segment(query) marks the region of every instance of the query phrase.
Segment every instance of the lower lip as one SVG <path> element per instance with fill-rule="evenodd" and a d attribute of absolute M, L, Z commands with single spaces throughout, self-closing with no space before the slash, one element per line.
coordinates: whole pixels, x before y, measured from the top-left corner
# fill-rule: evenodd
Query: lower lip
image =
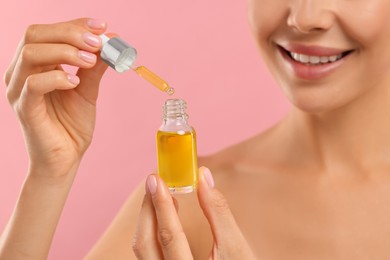
<path fill-rule="evenodd" d="M 298 62 L 294 60 L 283 50 L 279 48 L 279 50 L 282 56 L 297 77 L 306 80 L 318 80 L 324 78 L 333 72 L 343 64 L 346 59 L 350 56 L 350 54 L 334 62 L 324 63 L 314 64 L 316 65 L 310 64 L 305 64 Z"/>

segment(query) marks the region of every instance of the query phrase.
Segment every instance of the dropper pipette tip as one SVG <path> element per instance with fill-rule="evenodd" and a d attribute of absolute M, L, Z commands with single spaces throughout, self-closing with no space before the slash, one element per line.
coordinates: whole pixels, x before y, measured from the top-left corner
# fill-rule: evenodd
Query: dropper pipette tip
<path fill-rule="evenodd" d="M 175 89 L 171 87 L 166 91 L 167 94 L 171 96 L 172 95 L 175 93 Z"/>

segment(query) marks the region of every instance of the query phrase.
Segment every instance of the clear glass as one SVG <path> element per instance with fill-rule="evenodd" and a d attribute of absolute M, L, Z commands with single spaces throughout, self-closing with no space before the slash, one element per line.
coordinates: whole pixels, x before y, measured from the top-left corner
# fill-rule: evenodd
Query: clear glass
<path fill-rule="evenodd" d="M 112 68 L 118 72 L 122 73 L 132 68 L 136 73 L 154 86 L 158 89 L 170 95 L 174 95 L 174 89 L 168 85 L 168 83 L 158 76 L 153 72 L 144 66 L 137 66 L 133 67 L 137 56 L 137 52 L 135 48 L 134 48 L 122 39 L 116 36 L 111 38 L 105 34 L 101 34 L 100 36 L 102 40 L 102 46 L 100 54 L 102 60 L 108 64 Z"/>
<path fill-rule="evenodd" d="M 157 133 L 158 174 L 164 181 L 167 185 L 171 193 L 177 194 L 184 193 L 188 193 L 196 190 L 198 181 L 197 149 L 196 148 L 196 133 L 193 127 L 188 124 L 188 116 L 186 113 L 186 101 L 179 99 L 168 99 L 165 103 L 164 108 L 163 123 Z"/>
<path fill-rule="evenodd" d="M 101 37 L 102 41 L 102 48 L 100 53 L 102 60 L 115 70 L 121 73 L 126 71 L 130 69 L 133 65 L 137 57 L 137 53 L 136 49 L 120 38 L 118 37 L 114 37 L 110 38 L 102 33 Z"/>
<path fill-rule="evenodd" d="M 174 89 L 169 86 L 167 82 L 166 82 L 154 73 L 144 66 L 139 66 L 133 69 L 137 74 L 146 80 L 154 86 L 160 90 L 167 93 L 169 95 L 173 95 L 174 93 Z"/>

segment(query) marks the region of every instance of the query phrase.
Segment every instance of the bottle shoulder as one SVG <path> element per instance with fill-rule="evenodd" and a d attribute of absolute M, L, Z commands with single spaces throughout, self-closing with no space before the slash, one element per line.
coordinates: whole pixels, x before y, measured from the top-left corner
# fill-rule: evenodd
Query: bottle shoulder
<path fill-rule="evenodd" d="M 164 124 L 159 127 L 158 131 L 163 132 L 173 132 L 171 133 L 180 132 L 188 132 L 195 133 L 195 129 L 191 126 L 187 124 L 183 125 L 182 124 L 176 125 L 173 124 L 169 125 Z"/>

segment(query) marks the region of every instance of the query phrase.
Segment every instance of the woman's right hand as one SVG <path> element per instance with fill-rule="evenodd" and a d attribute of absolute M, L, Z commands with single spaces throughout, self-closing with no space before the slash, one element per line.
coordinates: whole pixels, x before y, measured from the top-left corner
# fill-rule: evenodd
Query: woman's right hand
<path fill-rule="evenodd" d="M 29 26 L 4 77 L 7 88 L 7 97 L 16 113 L 23 131 L 30 160 L 30 172 L 61 176 L 67 173 L 79 163 L 83 154 L 91 142 L 95 124 L 96 104 L 100 79 L 107 67 L 100 59 L 97 54 L 101 46 L 99 35 L 106 31 L 106 23 L 96 20 L 83 18 L 62 23 Z M 76 75 L 68 74 L 62 69 L 61 64 L 73 65 L 79 68 Z"/>

